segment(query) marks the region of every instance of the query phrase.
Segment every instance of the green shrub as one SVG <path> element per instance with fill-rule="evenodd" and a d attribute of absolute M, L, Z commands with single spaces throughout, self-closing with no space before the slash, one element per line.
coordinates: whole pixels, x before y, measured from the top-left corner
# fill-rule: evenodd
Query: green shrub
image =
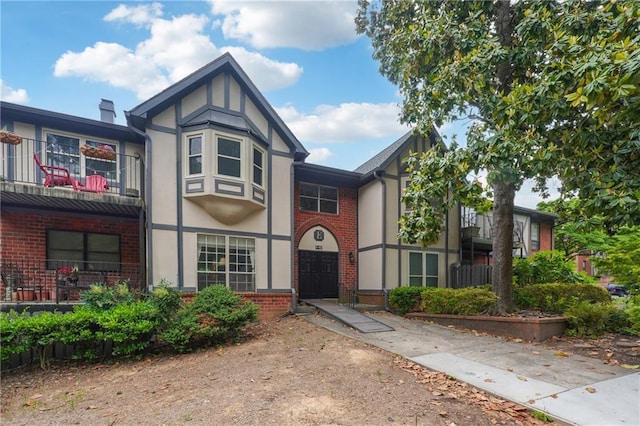
<path fill-rule="evenodd" d="M 167 324 L 173 320 L 179 310 L 183 305 L 183 300 L 179 291 L 172 287 L 170 287 L 163 279 L 159 286 L 155 287 L 150 297 L 150 301 L 157 310 L 159 320 L 161 327 Z"/>
<path fill-rule="evenodd" d="M 120 304 L 132 303 L 136 298 L 129 292 L 129 287 L 127 282 L 122 281 L 117 283 L 113 286 L 105 286 L 101 284 L 92 284 L 89 289 L 89 290 L 81 292 L 80 296 L 87 306 L 100 310 L 108 310 Z"/>
<path fill-rule="evenodd" d="M 533 258 L 519 259 L 514 259 L 513 274 L 515 283 L 521 285 L 564 282 L 567 283 L 576 283 L 584 281 L 584 277 L 576 273 L 574 265 L 570 262 L 565 261 L 562 253 L 558 251 L 540 251 L 533 256 Z"/>
<path fill-rule="evenodd" d="M 124 304 L 120 304 L 108 310 L 97 313 L 96 322 L 99 330 L 95 332 L 96 340 L 105 342 L 110 340 L 113 344 L 113 355 L 130 355 L 138 353 L 145 349 L 150 343 L 151 338 L 158 324 L 158 318 L 157 311 L 153 306 L 150 301 L 140 301 Z"/>
<path fill-rule="evenodd" d="M 630 323 L 630 332 L 636 335 L 640 335 L 640 295 L 636 295 L 629 298 L 628 302 L 628 306 L 625 311 Z"/>
<path fill-rule="evenodd" d="M 212 285 L 197 293 L 192 303 L 184 305 L 177 313 L 174 319 L 161 333 L 161 338 L 175 350 L 179 352 L 186 352 L 198 347 L 216 345 L 239 336 L 244 326 L 255 319 L 257 315 L 258 307 L 251 302 L 243 303 L 242 298 L 224 286 L 220 285 Z"/>
<path fill-rule="evenodd" d="M 600 336 L 610 330 L 612 318 L 616 315 L 617 308 L 611 304 L 597 303 L 592 304 L 586 301 L 582 301 L 566 309 L 564 313 L 568 320 L 568 326 L 567 333 L 574 336 L 593 338 Z"/>
<path fill-rule="evenodd" d="M 8 313 L 0 312 L 0 360 L 3 362 L 9 361 L 11 355 L 20 353 L 30 349 L 29 342 L 23 336 L 24 323 L 28 318 L 26 312 L 18 313 L 12 311 Z"/>
<path fill-rule="evenodd" d="M 555 283 L 553 284 L 540 284 L 514 287 L 514 302 L 516 307 L 520 309 L 531 309 L 553 314 L 561 314 L 566 310 L 582 301 L 590 303 L 611 303 L 611 297 L 605 289 L 597 285 L 574 283 Z"/>
<path fill-rule="evenodd" d="M 403 315 L 409 312 L 419 310 L 421 299 L 421 294 L 425 289 L 424 287 L 410 286 L 406 286 L 402 287 L 393 288 L 389 293 L 389 303 L 391 308 Z"/>
<path fill-rule="evenodd" d="M 492 291 L 485 288 L 467 288 L 461 289 L 439 288 L 432 288 L 422 292 L 422 301 L 421 308 L 424 312 L 436 314 L 473 315 L 484 313 L 494 307 L 497 301 L 497 297 Z"/>

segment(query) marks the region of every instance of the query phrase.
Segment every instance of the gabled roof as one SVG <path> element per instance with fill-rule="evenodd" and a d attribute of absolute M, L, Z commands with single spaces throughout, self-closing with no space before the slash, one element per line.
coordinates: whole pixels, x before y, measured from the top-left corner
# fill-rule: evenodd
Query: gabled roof
<path fill-rule="evenodd" d="M 244 88 L 246 92 L 254 101 L 259 109 L 275 123 L 275 127 L 285 140 L 292 145 L 296 153 L 296 158 L 301 159 L 309 155 L 307 151 L 271 106 L 235 60 L 230 53 L 226 53 L 144 102 L 125 113 L 132 124 L 142 130 L 145 124 L 146 118 L 165 109 L 174 104 L 193 89 L 204 84 L 218 74 L 227 72 L 234 76 L 237 82 Z"/>
<path fill-rule="evenodd" d="M 405 146 L 413 141 L 413 131 L 409 131 L 395 142 L 384 149 L 379 153 L 358 167 L 353 171 L 366 175 L 380 169 L 384 169 L 395 159 L 398 154 L 404 150 Z"/>
<path fill-rule="evenodd" d="M 110 139 L 123 140 L 142 143 L 143 139 L 126 126 L 56 112 L 0 101 L 0 117 L 3 123 L 8 120 L 30 123 L 52 128 L 85 135 Z"/>

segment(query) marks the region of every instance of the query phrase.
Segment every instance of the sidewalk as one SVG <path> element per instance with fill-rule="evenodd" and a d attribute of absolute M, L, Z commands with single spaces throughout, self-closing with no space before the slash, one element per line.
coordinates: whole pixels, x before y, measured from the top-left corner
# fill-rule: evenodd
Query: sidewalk
<path fill-rule="evenodd" d="M 392 352 L 433 370 L 440 371 L 500 397 L 546 413 L 555 419 L 580 426 L 640 425 L 640 372 L 603 364 L 599 360 L 578 356 L 560 357 L 539 345 L 510 342 L 500 338 L 488 336 L 479 336 L 466 332 L 417 320 L 412 320 L 385 313 L 366 315 L 390 327 L 393 331 L 362 333 L 325 316 L 307 314 L 306 319 L 319 326 Z"/>

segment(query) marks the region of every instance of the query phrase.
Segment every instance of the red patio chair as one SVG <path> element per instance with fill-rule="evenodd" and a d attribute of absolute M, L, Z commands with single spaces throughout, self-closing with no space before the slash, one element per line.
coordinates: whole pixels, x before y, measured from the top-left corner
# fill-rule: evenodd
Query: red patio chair
<path fill-rule="evenodd" d="M 44 187 L 61 186 L 72 186 L 76 191 L 83 187 L 84 185 L 72 178 L 68 169 L 64 168 L 64 167 L 42 164 L 35 151 L 33 154 L 36 164 L 45 175 Z"/>

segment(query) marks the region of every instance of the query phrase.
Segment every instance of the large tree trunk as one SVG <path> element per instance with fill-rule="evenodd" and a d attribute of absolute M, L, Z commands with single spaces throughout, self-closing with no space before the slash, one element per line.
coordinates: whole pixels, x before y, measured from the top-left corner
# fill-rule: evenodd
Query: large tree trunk
<path fill-rule="evenodd" d="M 494 198 L 493 217 L 494 221 L 493 230 L 493 255 L 492 288 L 495 293 L 498 297 L 497 310 L 496 314 L 503 314 L 513 310 L 513 292 L 512 288 L 513 262 L 513 230 L 514 224 L 513 220 L 515 189 L 513 184 L 500 182 L 493 185 L 494 193 Z"/>

